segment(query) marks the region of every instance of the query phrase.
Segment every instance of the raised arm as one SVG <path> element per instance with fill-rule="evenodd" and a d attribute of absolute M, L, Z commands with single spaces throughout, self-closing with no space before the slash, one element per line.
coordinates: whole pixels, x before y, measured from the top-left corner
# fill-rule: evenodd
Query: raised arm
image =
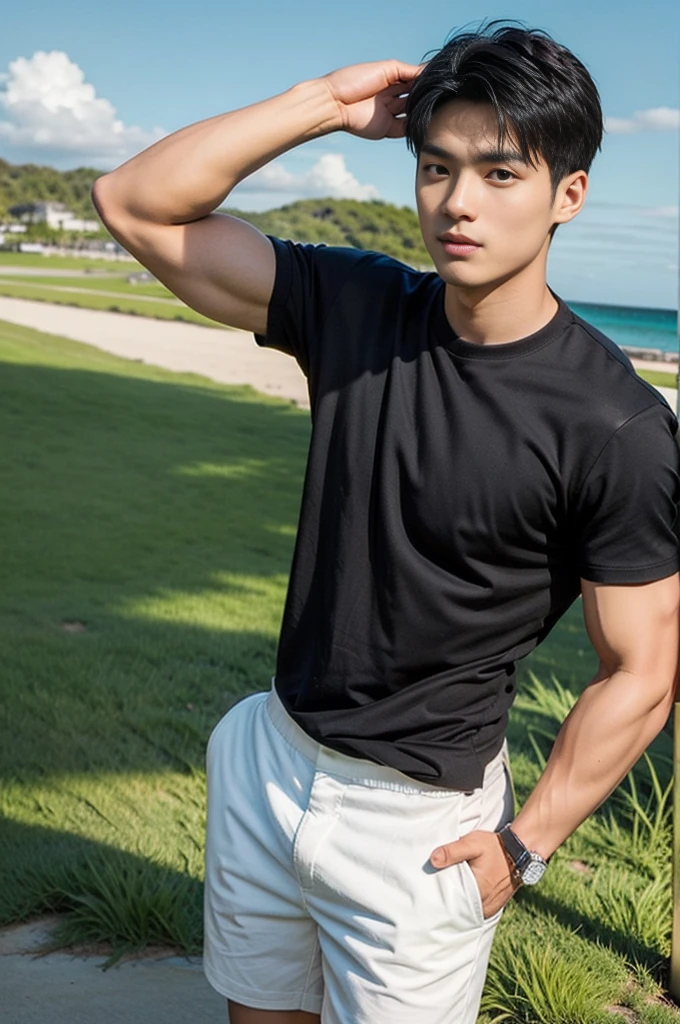
<path fill-rule="evenodd" d="M 404 98 L 420 68 L 392 60 L 356 65 L 298 85 L 261 103 L 195 123 L 166 137 L 94 183 L 93 200 L 106 226 L 122 245 L 189 306 L 220 322 L 263 334 L 276 271 L 274 253 L 270 241 L 256 229 L 238 218 L 214 213 L 235 186 L 247 176 L 294 146 L 339 129 L 370 139 L 403 137 Z"/>
<path fill-rule="evenodd" d="M 599 660 L 599 670 L 563 723 L 542 776 L 511 826 L 524 845 L 547 859 L 570 834 L 610 795 L 663 727 L 672 706 L 678 672 L 680 616 L 680 575 L 645 584 L 609 585 L 581 581 L 586 628 Z M 479 883 L 487 918 L 501 908 L 516 888 L 496 834 L 477 831 L 432 853 L 432 863 L 439 868 L 464 860 L 469 861 Z"/>

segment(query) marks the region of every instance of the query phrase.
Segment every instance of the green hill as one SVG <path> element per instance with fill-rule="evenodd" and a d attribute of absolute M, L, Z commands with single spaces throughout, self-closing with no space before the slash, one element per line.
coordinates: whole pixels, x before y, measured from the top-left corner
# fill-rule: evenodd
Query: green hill
<path fill-rule="evenodd" d="M 253 224 L 265 233 L 298 241 L 342 245 L 383 252 L 412 266 L 429 267 L 431 262 L 423 244 L 415 211 L 408 207 L 399 207 L 378 200 L 366 201 L 321 198 L 301 200 L 270 211 L 251 213 L 225 207 L 221 212 L 228 212 Z M 13 165 L 0 158 L 0 217 L 6 216 L 8 208 L 24 203 L 47 201 L 62 202 L 79 217 L 92 218 L 96 213 L 90 197 L 91 186 L 101 172 L 91 168 L 80 168 L 64 172 L 49 167 L 30 164 Z M 31 229 L 31 237 L 37 237 L 39 230 L 38 226 Z"/>
<path fill-rule="evenodd" d="M 383 252 L 410 265 L 427 267 L 431 266 L 431 261 L 422 241 L 416 211 L 407 207 L 399 207 L 376 200 L 362 201 L 343 199 L 308 199 L 295 202 L 277 209 L 260 213 L 249 213 L 232 209 L 228 211 L 254 225 L 267 234 L 304 242 L 321 242 Z"/>
<path fill-rule="evenodd" d="M 62 202 L 78 216 L 86 218 L 96 217 L 96 213 L 90 197 L 91 184 L 102 172 L 89 168 L 80 168 L 69 171 L 62 172 L 50 167 L 30 164 L 14 165 L 0 158 L 0 216 L 6 215 L 8 209 L 12 206 L 32 202 Z"/>

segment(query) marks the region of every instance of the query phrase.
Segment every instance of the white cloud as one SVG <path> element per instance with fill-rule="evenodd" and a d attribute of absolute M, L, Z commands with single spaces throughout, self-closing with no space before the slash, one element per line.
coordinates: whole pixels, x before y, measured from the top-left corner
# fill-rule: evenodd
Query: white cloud
<path fill-rule="evenodd" d="M 289 171 L 282 162 L 274 162 L 265 166 L 245 180 L 238 187 L 240 191 L 258 194 L 264 193 L 293 194 L 298 198 L 313 197 L 346 198 L 363 200 L 379 198 L 381 194 L 373 184 L 361 184 L 347 167 L 344 155 L 337 153 L 326 153 L 321 156 L 308 171 L 296 174 Z"/>
<path fill-rule="evenodd" d="M 127 126 L 116 115 L 116 110 L 109 100 L 97 96 L 94 86 L 86 82 L 83 71 L 62 51 L 38 51 L 30 58 L 19 57 L 9 64 L 9 71 L 0 76 L 4 85 L 0 91 L 0 141 L 18 151 L 22 157 L 39 158 L 60 162 L 68 160 L 72 166 L 78 163 L 93 162 L 102 166 L 112 166 L 126 159 L 164 135 L 164 129 L 155 128 L 150 132 L 136 126 Z"/>
<path fill-rule="evenodd" d="M 643 216 L 667 219 L 677 219 L 680 214 L 680 207 L 670 205 L 668 206 L 661 206 L 642 210 L 641 212 Z"/>
<path fill-rule="evenodd" d="M 635 112 L 631 118 L 618 118 L 614 117 L 606 118 L 605 125 L 607 132 L 614 134 L 631 134 L 646 131 L 672 131 L 680 128 L 680 108 L 659 107 Z"/>

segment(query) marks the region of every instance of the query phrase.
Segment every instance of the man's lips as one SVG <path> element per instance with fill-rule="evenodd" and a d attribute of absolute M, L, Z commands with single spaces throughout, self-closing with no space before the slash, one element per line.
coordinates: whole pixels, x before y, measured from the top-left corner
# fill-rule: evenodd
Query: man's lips
<path fill-rule="evenodd" d="M 441 236 L 438 236 L 440 241 L 445 244 L 456 245 L 462 245 L 479 247 L 480 243 L 462 234 L 445 234 Z"/>
<path fill-rule="evenodd" d="M 455 233 L 448 233 L 438 237 L 444 251 L 448 255 L 456 257 L 463 257 L 474 254 L 482 245 L 464 235 Z"/>

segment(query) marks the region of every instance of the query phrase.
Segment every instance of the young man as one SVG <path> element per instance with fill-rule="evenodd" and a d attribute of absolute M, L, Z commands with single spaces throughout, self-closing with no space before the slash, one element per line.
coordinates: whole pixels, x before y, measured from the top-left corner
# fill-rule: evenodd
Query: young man
<path fill-rule="evenodd" d="M 232 1024 L 363 1024 L 470 1024 L 476 1019 L 492 937 L 502 909 L 519 884 L 537 882 L 553 852 L 606 798 L 660 730 L 670 711 L 677 668 L 679 588 L 676 519 L 679 484 L 675 416 L 612 342 L 575 316 L 546 284 L 546 259 L 553 230 L 580 212 L 603 126 L 597 89 L 581 62 L 543 33 L 493 25 L 454 38 L 423 68 L 390 61 L 347 67 L 248 108 L 194 124 L 159 142 L 95 184 L 94 196 L 106 224 L 134 255 L 193 308 L 294 355 L 309 378 L 313 432 L 274 688 L 241 701 L 219 724 L 210 740 L 206 900 L 206 972 L 228 1000 Z M 416 195 L 422 233 L 437 273 L 421 274 L 379 254 L 271 240 L 238 219 L 213 213 L 240 180 L 297 144 L 340 129 L 368 139 L 407 138 L 417 157 Z M 515 817 L 505 762 L 504 730 L 515 691 L 514 663 L 538 644 L 579 594 L 600 668 L 560 730 L 545 773 Z"/>

